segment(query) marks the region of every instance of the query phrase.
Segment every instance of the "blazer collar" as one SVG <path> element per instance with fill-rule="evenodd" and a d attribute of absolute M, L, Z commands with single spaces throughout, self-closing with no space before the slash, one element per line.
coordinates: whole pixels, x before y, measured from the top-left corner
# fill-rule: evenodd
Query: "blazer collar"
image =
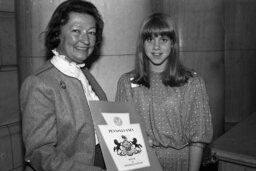
<path fill-rule="evenodd" d="M 86 77 L 93 90 L 99 98 L 100 100 L 107 101 L 107 98 L 105 93 L 101 87 L 93 76 L 90 72 L 85 66 L 83 69 L 82 67 L 82 70 Z"/>

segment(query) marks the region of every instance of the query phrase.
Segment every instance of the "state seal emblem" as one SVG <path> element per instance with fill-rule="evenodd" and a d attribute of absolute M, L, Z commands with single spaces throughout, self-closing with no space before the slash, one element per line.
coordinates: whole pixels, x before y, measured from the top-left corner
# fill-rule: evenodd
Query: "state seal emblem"
<path fill-rule="evenodd" d="M 115 144 L 113 151 L 117 153 L 116 154 L 120 156 L 126 156 L 126 155 L 130 156 L 140 153 L 142 150 L 142 145 L 138 143 L 136 138 L 133 138 L 132 141 L 129 141 L 126 136 L 123 135 L 121 136 L 122 140 L 120 143 L 117 139 L 114 140 L 114 144 Z"/>

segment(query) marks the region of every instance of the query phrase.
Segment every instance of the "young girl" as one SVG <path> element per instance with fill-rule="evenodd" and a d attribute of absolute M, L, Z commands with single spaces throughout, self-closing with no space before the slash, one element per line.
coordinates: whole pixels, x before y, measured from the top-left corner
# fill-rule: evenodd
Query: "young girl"
<path fill-rule="evenodd" d="M 137 112 L 141 117 L 141 124 L 145 127 L 152 146 L 155 151 L 164 170 L 172 171 L 199 170 L 201 162 L 204 145 L 210 142 L 212 138 L 213 131 L 208 101 L 208 97 L 203 79 L 194 72 L 184 67 L 179 60 L 179 43 L 177 31 L 175 27 L 174 22 L 171 17 L 160 13 L 155 13 L 146 18 L 142 24 L 139 34 L 135 62 L 135 69 L 128 73 L 123 74 L 119 79 L 117 87 L 116 101 L 131 102 L 135 103 Z"/>

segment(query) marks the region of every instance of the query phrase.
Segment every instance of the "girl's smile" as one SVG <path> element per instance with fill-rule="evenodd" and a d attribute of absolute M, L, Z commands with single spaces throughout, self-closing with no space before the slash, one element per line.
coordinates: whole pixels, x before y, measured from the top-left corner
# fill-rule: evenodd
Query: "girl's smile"
<path fill-rule="evenodd" d="M 155 35 L 148 38 L 144 41 L 144 45 L 145 53 L 148 58 L 150 62 L 150 69 L 153 71 L 160 72 L 164 70 L 166 64 L 172 48 L 172 43 L 171 39 L 167 36 L 163 35 Z"/>

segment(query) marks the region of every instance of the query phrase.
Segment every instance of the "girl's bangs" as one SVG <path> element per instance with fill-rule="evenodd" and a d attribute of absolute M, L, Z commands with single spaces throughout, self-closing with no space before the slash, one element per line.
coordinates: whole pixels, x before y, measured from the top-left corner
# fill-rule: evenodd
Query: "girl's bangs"
<path fill-rule="evenodd" d="M 145 40 L 148 38 L 160 35 L 163 36 L 167 36 L 172 40 L 176 39 L 175 38 L 175 35 L 174 30 L 170 30 L 169 25 L 165 22 L 158 18 L 157 19 L 153 19 L 147 23 L 145 24 L 144 29 L 142 33 L 142 37 L 144 41 Z"/>

